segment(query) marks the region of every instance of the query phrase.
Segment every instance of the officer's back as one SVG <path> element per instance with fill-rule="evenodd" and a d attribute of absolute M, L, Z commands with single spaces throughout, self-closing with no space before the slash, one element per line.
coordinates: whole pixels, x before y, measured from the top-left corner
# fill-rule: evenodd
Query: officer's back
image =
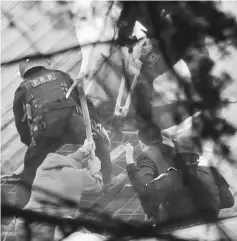
<path fill-rule="evenodd" d="M 65 117 L 70 116 L 72 110 L 70 107 L 75 107 L 74 109 L 78 108 L 79 99 L 75 91 L 72 94 L 67 100 L 65 97 L 67 92 L 73 81 L 69 75 L 61 71 L 50 69 L 50 62 L 46 59 L 35 60 L 33 59 L 28 59 L 19 63 L 19 71 L 20 75 L 23 80 L 16 91 L 13 106 L 13 110 L 15 118 L 16 127 L 21 137 L 21 141 L 28 146 L 32 141 L 32 137 L 37 137 L 42 131 L 47 132 L 57 122 Z M 60 123 L 61 130 L 65 124 Z M 64 107 L 68 107 L 67 111 Z M 47 131 L 45 128 L 48 126 Z M 59 112 L 61 108 L 61 112 Z"/>
<path fill-rule="evenodd" d="M 36 115 L 40 113 L 47 112 L 50 108 L 54 108 L 60 105 L 64 105 L 71 106 L 76 104 L 73 98 L 66 99 L 65 96 L 68 89 L 72 83 L 70 76 L 65 73 L 61 71 L 48 69 L 44 67 L 39 66 L 28 71 L 29 73 L 26 72 L 26 75 L 24 75 L 24 80 L 22 83 L 26 89 L 26 103 L 30 103 L 33 109 L 33 115 Z M 53 106 L 49 106 L 53 104 Z"/>

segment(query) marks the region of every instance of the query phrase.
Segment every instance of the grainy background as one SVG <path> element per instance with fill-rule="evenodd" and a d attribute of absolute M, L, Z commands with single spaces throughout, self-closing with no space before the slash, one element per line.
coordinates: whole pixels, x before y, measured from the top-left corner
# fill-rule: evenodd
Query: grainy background
<path fill-rule="evenodd" d="M 22 56 L 40 51 L 43 53 L 52 52 L 59 49 L 76 45 L 77 41 L 73 26 L 70 21 L 68 16 L 65 12 L 65 6 L 61 5 L 56 8 L 52 2 L 46 1 L 42 5 L 37 4 L 33 1 L 1 1 L 1 61 L 4 62 Z M 14 92 L 18 86 L 21 80 L 18 74 L 18 63 L 1 68 L 1 77 L 1 174 L 10 174 L 21 166 L 26 147 L 21 143 L 15 127 L 13 116 L 12 107 Z M 119 194 L 119 198 L 100 202 L 106 204 L 103 209 L 122 216 L 127 219 L 134 217 L 144 218 L 144 217 L 138 201 L 133 192 L 124 190 Z M 217 73 L 226 69 L 231 74 L 235 81 L 232 85 L 227 88 L 224 95 L 231 99 L 237 99 L 237 55 L 236 51 L 232 51 L 232 56 L 220 61 L 217 49 L 210 49 L 211 57 L 216 60 L 215 70 Z M 68 72 L 72 77 L 76 76 L 80 68 L 81 56 L 79 47 L 78 49 L 62 54 L 57 55 L 51 59 L 53 67 Z M 223 163 L 220 167 L 224 175 L 229 182 L 234 193 L 237 193 L 237 169 L 228 165 Z M 228 108 L 224 109 L 222 115 L 237 127 L 237 104 L 232 104 Z M 124 156 L 121 156 L 115 160 L 113 171 L 115 175 L 125 170 Z M 223 9 L 230 10 L 237 16 L 237 2 L 223 2 Z M 237 135 L 228 141 L 234 156 L 237 156 Z M 7 192 L 10 199 L 14 200 L 14 191 L 15 187 L 3 183 L 2 187 Z M 124 134 L 124 141 L 131 140 L 137 145 L 135 134 Z M 236 206 L 225 214 L 231 214 L 236 213 L 237 207 Z M 113 141 L 113 150 L 122 143 Z M 86 199 L 82 202 L 86 205 L 92 204 L 90 200 Z M 230 224 L 234 227 L 237 223 L 235 220 Z M 184 232 L 188 235 L 188 230 Z"/>

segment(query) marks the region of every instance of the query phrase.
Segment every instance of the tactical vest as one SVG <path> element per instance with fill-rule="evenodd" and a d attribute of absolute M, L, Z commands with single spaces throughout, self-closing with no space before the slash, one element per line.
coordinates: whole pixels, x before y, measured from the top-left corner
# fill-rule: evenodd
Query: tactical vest
<path fill-rule="evenodd" d="M 25 100 L 31 107 L 32 117 L 34 118 L 45 113 L 54 109 L 70 106 L 76 106 L 77 104 L 73 97 L 69 97 L 67 100 L 65 97 L 69 87 L 69 83 L 67 83 L 64 76 L 60 72 L 54 71 L 48 71 L 46 70 L 44 75 L 38 76 L 28 77 L 23 83 L 27 91 L 26 92 Z"/>

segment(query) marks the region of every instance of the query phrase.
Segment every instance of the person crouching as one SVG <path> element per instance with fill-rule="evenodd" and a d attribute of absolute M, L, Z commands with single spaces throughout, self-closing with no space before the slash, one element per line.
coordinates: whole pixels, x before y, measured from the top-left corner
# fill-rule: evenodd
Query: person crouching
<path fill-rule="evenodd" d="M 144 211 L 148 219 L 155 224 L 167 222 L 175 224 L 188 224 L 193 222 L 206 221 L 215 221 L 218 217 L 220 209 L 231 208 L 234 204 L 234 199 L 228 184 L 222 175 L 213 167 L 199 165 L 199 159 L 202 153 L 200 148 L 192 146 L 191 137 L 184 134 L 177 137 L 174 141 L 176 152 L 173 158 L 173 166 L 171 166 L 164 172 L 157 175 L 154 171 L 156 166 L 147 158 L 140 162 L 139 159 L 135 162 L 133 156 L 134 148 L 129 144 L 126 145 L 126 154 L 127 170 L 128 176 L 133 187 L 138 194 Z"/>
<path fill-rule="evenodd" d="M 38 168 L 34 182 L 30 199 L 28 203 L 24 208 L 26 210 L 30 210 L 56 216 L 57 217 L 64 217 L 68 216 L 75 218 L 78 216 L 79 212 L 78 208 L 70 207 L 62 204 L 63 199 L 69 200 L 75 203 L 79 204 L 82 194 L 93 194 L 100 193 L 103 186 L 102 175 L 100 171 L 101 167 L 101 162 L 97 157 L 88 159 L 88 169 L 83 169 L 81 163 L 85 159 L 85 155 L 94 149 L 95 143 L 85 140 L 84 145 L 75 152 L 65 156 L 55 153 L 48 154 L 42 165 Z M 53 240 L 55 229 L 55 227 L 46 223 L 39 223 L 35 222 L 30 224 L 30 227 L 32 236 L 32 240 Z M 17 241 L 22 241 L 27 240 L 27 232 L 25 229 L 24 220 L 18 217 L 16 224 Z"/>

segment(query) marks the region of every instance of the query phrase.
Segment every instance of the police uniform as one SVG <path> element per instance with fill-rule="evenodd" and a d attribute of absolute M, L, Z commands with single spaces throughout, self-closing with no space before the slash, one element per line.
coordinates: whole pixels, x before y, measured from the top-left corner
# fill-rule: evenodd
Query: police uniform
<path fill-rule="evenodd" d="M 129 164 L 126 168 L 128 173 L 129 178 L 133 187 L 138 194 L 144 211 L 145 213 L 152 222 L 157 223 L 168 221 L 176 223 L 178 219 L 179 224 L 188 224 L 189 222 L 204 221 L 208 219 L 212 220 L 218 217 L 220 209 L 229 208 L 234 205 L 234 199 L 229 188 L 229 186 L 221 175 L 215 171 L 213 171 L 213 167 L 199 166 L 197 161 L 198 155 L 191 153 L 183 153 L 179 154 L 181 158 L 185 158 L 190 161 L 184 161 L 187 168 L 188 176 L 189 180 L 184 179 L 183 170 L 176 167 L 175 162 L 171 163 L 167 163 L 163 157 L 159 154 L 153 154 L 155 153 L 159 153 L 154 147 L 149 149 L 138 158 L 136 163 Z M 159 172 L 167 168 L 163 173 Z M 152 152 L 151 155 L 147 153 Z"/>
<path fill-rule="evenodd" d="M 158 144 L 151 146 L 137 158 L 136 163 L 129 164 L 126 168 L 130 181 L 133 187 L 138 194 L 144 211 L 149 218 L 154 217 L 158 214 L 159 204 L 161 204 L 164 198 L 169 191 L 169 177 L 167 178 L 166 176 L 158 181 L 151 182 L 156 178 L 165 173 L 169 167 L 173 166 L 172 156 L 171 152 L 169 148 L 162 144 L 158 146 Z"/>
<path fill-rule="evenodd" d="M 27 182 L 30 189 L 34 179 L 36 171 L 49 152 L 55 152 L 61 145 L 70 143 L 75 144 L 83 144 L 86 137 L 85 127 L 81 110 L 79 97 L 76 89 L 68 99 L 64 98 L 73 81 L 69 75 L 61 71 L 50 69 L 46 60 L 35 61 L 27 60 L 21 64 L 19 68 L 21 76 L 24 80 L 16 90 L 13 105 L 13 110 L 15 118 L 15 124 L 22 142 L 28 146 L 24 161 L 23 181 Z M 109 153 L 101 142 L 98 137 L 95 141 L 97 156 L 105 162 L 102 165 L 103 169 L 111 169 L 111 163 Z M 25 189 L 19 188 L 17 192 L 17 200 L 20 206 L 24 206 L 28 200 L 30 192 Z M 90 101 L 87 102 L 91 117 L 96 124 L 99 120 L 97 113 Z"/>
<path fill-rule="evenodd" d="M 69 75 L 60 71 L 42 69 L 31 75 L 24 81 L 20 85 L 16 91 L 13 106 L 13 110 L 15 118 L 16 127 L 20 135 L 22 142 L 28 146 L 34 145 L 34 141 L 41 137 L 57 138 L 58 137 L 62 138 L 67 132 L 64 131 L 69 115 L 76 116 L 73 114 L 81 115 L 76 95 L 65 100 L 65 95 L 68 89 L 73 82 Z M 77 140 L 72 140 L 76 143 L 77 143 Z M 78 139 L 78 136 L 74 137 Z"/>

